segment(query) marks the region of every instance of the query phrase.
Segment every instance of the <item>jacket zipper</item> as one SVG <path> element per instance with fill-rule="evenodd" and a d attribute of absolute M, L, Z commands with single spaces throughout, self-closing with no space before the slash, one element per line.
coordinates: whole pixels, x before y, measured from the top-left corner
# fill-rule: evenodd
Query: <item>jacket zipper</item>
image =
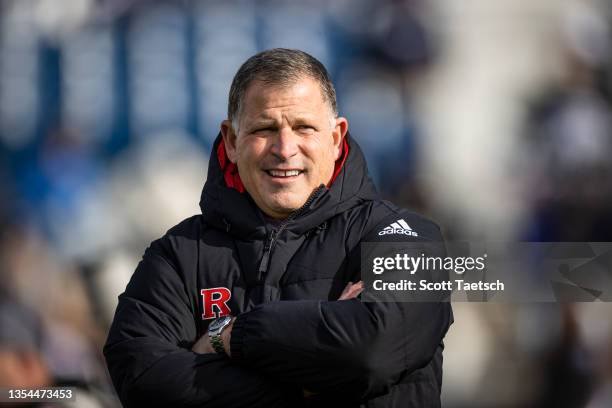
<path fill-rule="evenodd" d="M 270 257 L 273 248 L 277 238 L 290 222 L 298 216 L 317 198 L 320 193 L 324 190 L 325 186 L 322 183 L 309 197 L 302 207 L 295 211 L 279 225 L 278 229 L 272 228 L 268 234 L 264 246 L 264 251 L 258 271 L 258 281 L 263 281 L 264 277 L 268 270 Z"/>
<path fill-rule="evenodd" d="M 261 281 L 264 275 L 267 271 L 269 262 L 270 254 L 272 246 L 275 241 L 277 232 L 276 229 L 272 229 L 268 234 L 264 246 L 264 251 L 262 259 L 259 267 L 258 274 L 258 280 Z"/>

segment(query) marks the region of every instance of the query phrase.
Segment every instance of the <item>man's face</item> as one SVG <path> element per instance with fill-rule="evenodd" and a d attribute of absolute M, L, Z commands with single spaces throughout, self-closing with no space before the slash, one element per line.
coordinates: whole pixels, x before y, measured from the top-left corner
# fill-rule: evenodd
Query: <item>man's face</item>
<path fill-rule="evenodd" d="M 330 106 L 324 99 L 318 82 L 308 77 L 304 77 L 287 86 L 270 86 L 254 80 L 247 89 L 242 105 L 242 111 L 238 118 L 238 135 L 227 120 L 222 123 L 221 129 L 229 159 L 236 164 L 244 186 L 260 209 L 269 216 L 275 218 L 285 218 L 303 205 L 314 190 L 321 184 L 328 184 L 332 177 L 335 163 L 342 151 L 342 141 L 349 126 L 345 118 L 333 118 Z"/>

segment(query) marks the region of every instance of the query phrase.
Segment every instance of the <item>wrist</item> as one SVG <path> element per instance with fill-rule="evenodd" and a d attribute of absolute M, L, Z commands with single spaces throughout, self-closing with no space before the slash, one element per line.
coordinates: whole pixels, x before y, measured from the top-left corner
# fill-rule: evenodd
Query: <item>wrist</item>
<path fill-rule="evenodd" d="M 229 332 L 231 324 L 234 318 L 230 316 L 226 316 L 215 319 L 209 326 L 207 336 L 212 350 L 217 353 L 221 354 L 225 353 L 229 355 L 227 352 L 227 348 L 224 343 L 228 337 Z"/>
<path fill-rule="evenodd" d="M 232 317 L 230 322 L 228 326 L 223 330 L 220 336 L 222 342 L 223 348 L 226 354 L 231 357 L 231 335 L 233 327 L 234 322 L 236 318 Z"/>

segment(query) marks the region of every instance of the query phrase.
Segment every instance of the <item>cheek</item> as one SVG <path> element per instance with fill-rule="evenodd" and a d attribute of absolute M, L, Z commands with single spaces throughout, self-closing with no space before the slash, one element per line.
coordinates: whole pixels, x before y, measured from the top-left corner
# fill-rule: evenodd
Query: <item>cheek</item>
<path fill-rule="evenodd" d="M 254 168 L 258 166 L 260 160 L 263 156 L 263 145 L 257 143 L 249 142 L 244 142 L 237 147 L 237 155 L 239 164 L 239 167 L 248 168 Z"/>
<path fill-rule="evenodd" d="M 260 175 L 257 169 L 257 165 L 258 161 L 254 155 L 254 152 L 249 149 L 241 149 L 238 155 L 237 168 L 243 183 L 247 189 L 251 190 L 255 188 L 259 183 L 256 181 Z"/>
<path fill-rule="evenodd" d="M 326 172 L 332 173 L 335 165 L 335 161 L 337 160 L 337 150 L 333 144 L 328 144 L 322 154 L 322 168 L 324 168 Z"/>
<path fill-rule="evenodd" d="M 338 160 L 341 156 L 343 148 L 343 143 L 342 143 L 338 146 L 334 146 L 333 151 L 334 149 L 334 155 L 333 159 L 334 161 Z"/>
<path fill-rule="evenodd" d="M 335 162 L 335 157 L 337 150 L 331 141 L 333 136 L 326 134 L 322 134 L 317 137 L 312 139 L 307 145 L 307 149 L 309 153 L 309 156 L 319 163 L 323 162 L 327 163 L 330 159 Z"/>

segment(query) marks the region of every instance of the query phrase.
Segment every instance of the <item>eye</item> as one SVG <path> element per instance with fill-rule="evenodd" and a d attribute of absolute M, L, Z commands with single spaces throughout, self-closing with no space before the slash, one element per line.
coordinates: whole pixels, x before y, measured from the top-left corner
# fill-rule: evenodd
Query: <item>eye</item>
<path fill-rule="evenodd" d="M 316 130 L 313 126 L 307 125 L 299 125 L 297 128 L 298 131 L 302 133 L 311 133 L 315 131 Z"/>
<path fill-rule="evenodd" d="M 252 133 L 257 134 L 263 134 L 271 132 L 274 132 L 276 129 L 274 127 L 268 126 L 270 127 L 265 127 L 259 128 L 253 131 Z"/>

